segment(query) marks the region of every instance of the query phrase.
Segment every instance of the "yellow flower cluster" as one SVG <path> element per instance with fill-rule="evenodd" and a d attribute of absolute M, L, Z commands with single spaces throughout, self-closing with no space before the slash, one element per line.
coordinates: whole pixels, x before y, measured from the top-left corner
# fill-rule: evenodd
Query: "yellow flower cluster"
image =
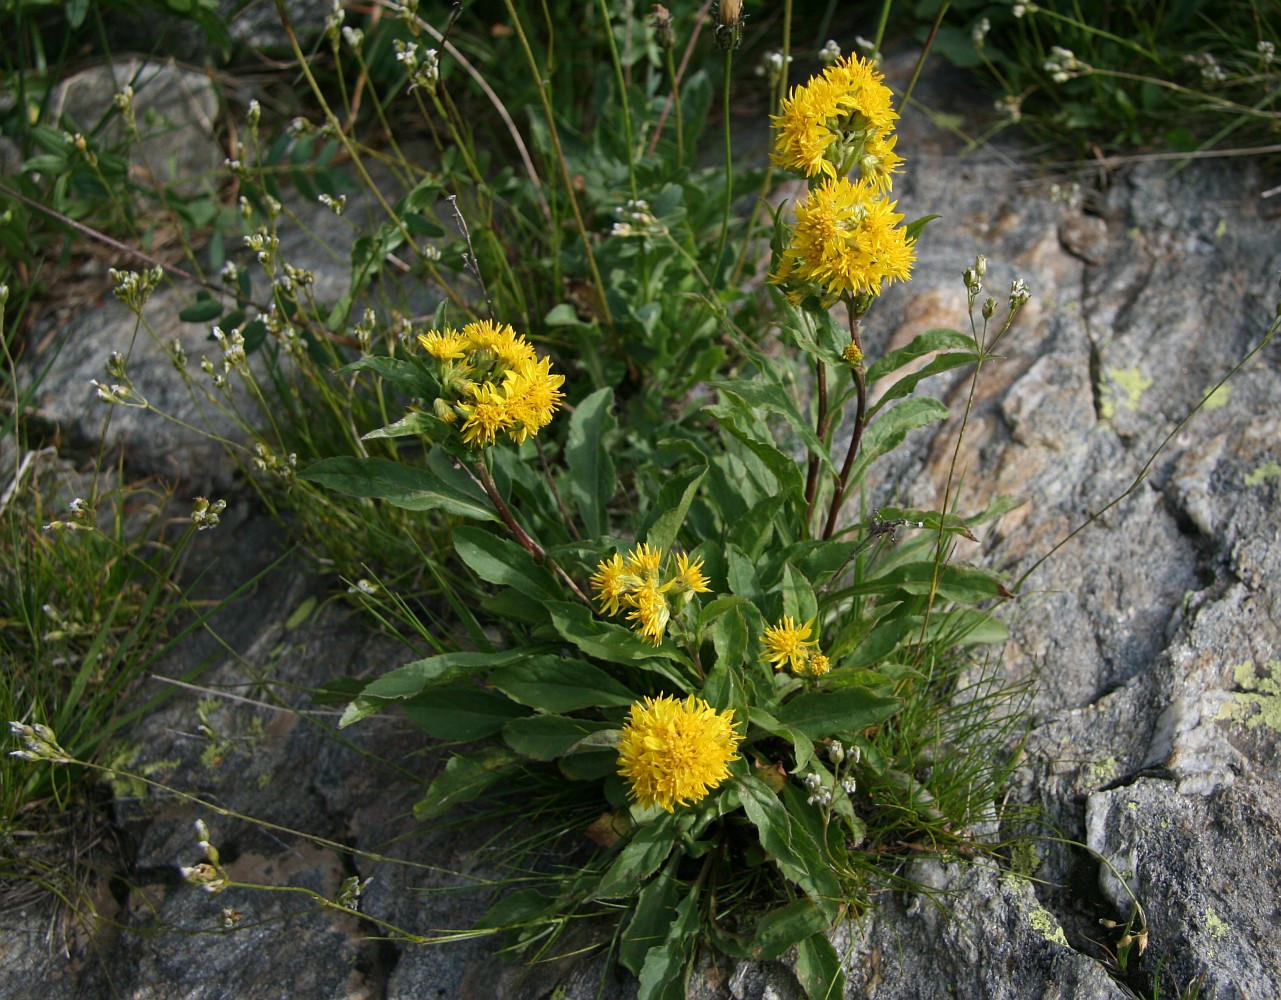
<path fill-rule="evenodd" d="M 618 744 L 620 774 L 630 783 L 630 796 L 645 807 L 657 805 L 671 813 L 677 805 L 691 804 L 700 800 L 730 775 L 728 764 L 738 757 L 737 748 L 742 736 L 734 729 L 733 710 L 717 712 L 706 702 L 692 695 L 682 700 L 666 695 L 632 704 Z"/>
<path fill-rule="evenodd" d="M 781 254 L 778 268 L 770 281 L 784 286 L 788 300 L 798 305 L 806 297 L 817 292 L 827 305 L 844 295 L 879 294 L 884 283 L 909 279 L 916 249 L 899 224 L 904 216 L 894 211 L 896 206 L 872 189 L 841 178 L 824 180 L 805 203 L 798 205 L 791 240 Z"/>
<path fill-rule="evenodd" d="M 629 552 L 626 559 L 616 553 L 609 559 L 601 561 L 590 581 L 604 614 L 615 615 L 625 609 L 632 628 L 639 633 L 645 641 L 655 645 L 661 644 L 671 613 L 670 598 L 710 592 L 708 579 L 702 572 L 702 559 L 691 560 L 686 554 L 675 555 L 675 572 L 664 581 L 662 571 L 664 552 L 643 542 Z"/>
<path fill-rule="evenodd" d="M 785 616 L 775 625 L 766 627 L 760 641 L 765 649 L 764 658 L 779 670 L 787 668 L 796 675 L 820 676 L 830 669 L 830 659 L 818 650 L 818 640 L 812 637 L 814 620 L 798 626 L 790 616 Z"/>
<path fill-rule="evenodd" d="M 549 423 L 562 401 L 564 376 L 552 373 L 549 358 L 538 358 L 532 346 L 508 325 L 482 321 L 467 324 L 460 332 L 448 329 L 418 336 L 420 345 L 440 365 L 440 381 L 448 397 L 436 406 L 436 414 L 451 424 L 462 418 L 461 434 L 465 443 L 473 447 L 490 447 L 502 433 L 519 445 Z"/>
<path fill-rule="evenodd" d="M 890 175 L 900 167 L 903 159 L 894 152 L 896 137 L 891 134 L 898 116 L 891 106 L 892 95 L 872 63 L 857 57 L 845 57 L 806 84 L 794 88 L 773 120 L 778 132 L 772 159 L 776 165 L 808 177 L 843 177 L 855 172 L 862 182 L 884 191 L 891 187 Z"/>
<path fill-rule="evenodd" d="M 805 85 L 796 87 L 773 120 L 777 130 L 773 158 L 775 164 L 810 178 L 812 191 L 796 210 L 797 219 L 788 245 L 781 251 L 778 266 L 770 281 L 781 286 L 794 305 L 816 294 L 825 308 L 843 297 L 878 295 L 885 283 L 909 279 L 915 256 L 914 244 L 899 225 L 903 218 L 887 198 L 893 175 L 904 162 L 894 150 L 893 128 L 898 116 L 891 106 L 891 94 L 871 62 L 848 56 Z"/>

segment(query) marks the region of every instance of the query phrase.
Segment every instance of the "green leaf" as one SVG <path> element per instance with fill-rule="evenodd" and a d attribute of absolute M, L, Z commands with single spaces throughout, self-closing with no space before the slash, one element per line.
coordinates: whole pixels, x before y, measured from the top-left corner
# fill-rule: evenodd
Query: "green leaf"
<path fill-rule="evenodd" d="M 685 518 L 691 503 L 707 471 L 706 465 L 677 474 L 662 486 L 655 504 L 657 516 L 649 525 L 646 538 L 649 545 L 663 550 L 670 549 Z"/>
<path fill-rule="evenodd" d="M 845 996 L 846 982 L 839 955 L 825 934 L 818 933 L 798 942 L 795 973 L 809 1000 L 839 1000 Z"/>
<path fill-rule="evenodd" d="M 743 547 L 750 558 L 758 559 L 768 544 L 776 529 L 782 534 L 782 528 L 780 524 L 780 514 L 789 499 L 786 495 L 781 493 L 766 497 L 754 505 L 740 518 L 733 523 L 733 535 Z"/>
<path fill-rule="evenodd" d="M 408 718 L 431 737 L 443 740 L 469 741 L 478 740 L 501 730 L 511 719 L 528 715 L 528 710 L 505 697 L 481 690 L 461 688 L 434 689 L 406 703 L 401 707 Z"/>
<path fill-rule="evenodd" d="M 750 708 L 748 714 L 751 724 L 771 735 L 787 740 L 793 747 L 796 772 L 804 771 L 814 759 L 813 739 L 800 731 L 781 722 L 762 707 L 758 705 Z"/>
<path fill-rule="evenodd" d="M 913 397 L 902 402 L 881 414 L 867 428 L 862 441 L 858 458 L 853 468 L 849 481 L 855 483 L 860 482 L 870 464 L 877 458 L 897 448 L 905 439 L 910 431 L 945 418 L 948 414 L 948 407 L 932 397 Z"/>
<path fill-rule="evenodd" d="M 744 811 L 757 830 L 760 844 L 785 876 L 801 888 L 831 922 L 839 914 L 842 898 L 840 883 L 832 872 L 819 847 L 804 828 L 793 821 L 777 795 L 757 778 L 749 776 L 739 780 L 738 788 Z"/>
<path fill-rule="evenodd" d="M 654 873 L 666 859 L 679 839 L 667 815 L 656 822 L 639 828 L 603 876 L 594 894 L 595 898 L 604 899 L 630 897 L 639 889 L 644 880 Z"/>
<path fill-rule="evenodd" d="M 802 484 L 801 468 L 794 459 L 781 451 L 763 423 L 752 427 L 755 422 L 736 404 L 718 404 L 706 407 L 704 412 L 716 419 L 722 431 L 731 435 L 759 460 L 777 481 L 779 494 L 789 491 L 800 491 Z"/>
<path fill-rule="evenodd" d="M 560 303 L 553 307 L 544 317 L 544 324 L 550 327 L 572 326 L 583 327 L 591 326 L 581 320 L 575 307 L 569 303 Z"/>
<path fill-rule="evenodd" d="M 869 408 L 867 415 L 869 419 L 889 403 L 910 394 L 922 380 L 955 368 L 977 363 L 980 355 L 967 353 L 953 352 L 943 354 L 935 358 L 919 370 L 904 375 L 884 392 L 874 405 Z"/>
<path fill-rule="evenodd" d="M 438 382 L 430 372 L 420 364 L 411 361 L 382 356 L 368 356 L 360 359 L 338 369 L 335 374 L 340 375 L 363 371 L 370 371 L 406 392 L 410 396 L 428 398 L 440 395 L 441 390 Z"/>
<path fill-rule="evenodd" d="M 490 746 L 472 754 L 454 756 L 446 765 L 442 773 L 433 780 L 426 795 L 414 805 L 413 810 L 416 819 L 422 822 L 438 817 L 459 804 L 476 799 L 490 787 L 513 771 L 519 757 L 504 747 Z"/>
<path fill-rule="evenodd" d="M 582 605 L 559 601 L 547 601 L 544 605 L 558 634 L 589 656 L 609 662 L 637 667 L 656 674 L 684 690 L 692 683 L 673 661 L 680 656 L 670 644 L 655 646 L 647 644 L 632 630 L 596 618 L 589 609 Z"/>
<path fill-rule="evenodd" d="M 846 687 L 832 691 L 823 690 L 803 692 L 780 707 L 776 714 L 779 721 L 796 729 L 814 740 L 855 733 L 894 714 L 901 706 L 897 698 L 877 694 L 865 688 Z"/>
<path fill-rule="evenodd" d="M 992 600 L 1008 600 L 1013 596 L 1005 587 L 1002 577 L 988 570 L 957 562 L 945 563 L 938 568 L 936 580 L 933 561 L 917 561 L 894 567 L 884 574 L 870 579 L 863 584 L 846 589 L 846 593 L 859 592 L 862 587 L 875 585 L 876 591 L 885 592 L 891 588 L 915 595 L 926 595 L 936 588 L 936 597 L 964 604 L 975 605 Z"/>
<path fill-rule="evenodd" d="M 710 386 L 739 401 L 749 412 L 758 413 L 762 411 L 775 412 L 783 416 L 792 430 L 829 471 L 834 471 L 828 449 L 823 446 L 810 423 L 800 413 L 795 404 L 782 385 L 741 379 L 737 380 L 711 380 Z"/>
<path fill-rule="evenodd" d="M 614 464 L 605 445 L 605 438 L 616 426 L 612 411 L 613 389 L 606 387 L 593 393 L 577 405 L 571 419 L 565 447 L 565 456 L 570 475 L 570 493 L 574 498 L 587 535 L 593 538 L 607 534 L 609 529 L 607 507 L 615 492 L 616 484 Z"/>
<path fill-rule="evenodd" d="M 439 180 L 434 177 L 430 177 L 421 181 L 399 201 L 397 216 L 406 213 L 415 213 L 420 214 L 434 206 L 443 189 Z"/>
<path fill-rule="evenodd" d="M 663 945 L 673 921 L 676 897 L 679 885 L 674 875 L 679 856 L 670 861 L 665 870 L 642 888 L 637 898 L 633 915 L 621 937 L 619 948 L 619 961 L 636 976 L 640 974 L 647 952 Z"/>
<path fill-rule="evenodd" d="M 727 561 L 727 580 L 730 590 L 736 595 L 758 604 L 763 596 L 761 585 L 757 576 L 755 561 L 735 545 L 731 543 L 726 546 L 725 552 Z"/>
<path fill-rule="evenodd" d="M 941 217 L 940 215 L 934 214 L 921 217 L 910 222 L 904 227 L 906 236 L 911 241 L 916 241 L 921 233 L 930 222 Z"/>
<path fill-rule="evenodd" d="M 449 430 L 448 425 L 432 414 L 422 411 L 411 411 L 398 421 L 361 435 L 361 440 L 388 439 L 409 436 L 422 436 L 429 439 L 444 438 Z"/>
<path fill-rule="evenodd" d="M 509 667 L 498 670 L 488 676 L 486 682 L 518 703 L 552 712 L 568 712 L 591 707 L 629 706 L 638 699 L 637 695 L 604 671 L 584 661 L 565 659 L 554 656 L 531 657 Z"/>
<path fill-rule="evenodd" d="M 699 888 L 696 883 L 676 907 L 674 917 L 665 942 L 647 953 L 639 977 L 638 1000 L 687 1000 L 687 985 L 686 964 L 689 952 L 687 942 L 696 933 L 699 922 L 698 896 Z"/>
<path fill-rule="evenodd" d="M 503 728 L 503 736 L 508 745 L 522 756 L 536 760 L 550 761 L 563 754 L 584 738 L 604 728 L 599 722 L 551 714 L 546 714 L 514 719 Z"/>
<path fill-rule="evenodd" d="M 209 297 L 207 293 L 197 294 L 197 301 L 180 311 L 179 318 L 182 322 L 199 323 L 209 322 L 220 317 L 223 312 L 223 305 L 219 300 Z"/>
<path fill-rule="evenodd" d="M 476 652 L 453 652 L 440 654 L 411 662 L 376 679 L 365 686 L 358 697 L 347 706 L 339 722 L 339 728 L 343 728 L 372 714 L 390 702 L 406 700 L 429 688 L 442 686 L 456 680 L 473 676 L 491 668 L 507 665 L 529 655 L 525 648 L 498 653 Z"/>
<path fill-rule="evenodd" d="M 869 386 L 920 357 L 936 352 L 957 351 L 973 354 L 979 350 L 972 336 L 950 329 L 938 328 L 926 331 L 918 335 L 906 346 L 883 355 L 866 370 L 866 381 Z"/>
<path fill-rule="evenodd" d="M 817 618 L 817 602 L 809 581 L 789 563 L 784 566 L 783 581 L 783 615 L 792 617 L 798 625 L 810 622 Z"/>
<path fill-rule="evenodd" d="M 737 669 L 745 663 L 748 640 L 748 629 L 742 612 L 738 607 L 734 607 L 727 613 L 717 618 L 712 627 L 712 640 L 717 656 L 717 664 L 724 663 L 729 669 Z"/>
<path fill-rule="evenodd" d="M 477 527 L 463 526 L 454 531 L 454 547 L 459 556 L 481 579 L 494 584 L 512 587 L 527 596 L 540 600 L 558 596 L 560 590 L 551 574 L 535 562 L 531 554 L 521 546 Z"/>
<path fill-rule="evenodd" d="M 819 934 L 828 929 L 830 922 L 826 914 L 811 900 L 807 898 L 798 900 L 768 913 L 760 920 L 751 936 L 747 956 L 756 960 L 769 960 L 779 958 L 792 946 L 812 935 Z"/>
<path fill-rule="evenodd" d="M 829 311 L 825 310 L 817 313 L 789 304 L 784 304 L 786 320 L 783 331 L 792 336 L 800 348 L 819 360 L 837 366 L 843 363 L 841 342 L 849 343 L 848 334 L 841 330 Z"/>
<path fill-rule="evenodd" d="M 447 485 L 431 472 L 378 457 L 341 456 L 320 460 L 301 473 L 300 478 L 352 496 L 381 499 L 408 510 L 439 510 L 446 513 L 478 520 L 497 520 L 497 516 L 486 506 Z"/>

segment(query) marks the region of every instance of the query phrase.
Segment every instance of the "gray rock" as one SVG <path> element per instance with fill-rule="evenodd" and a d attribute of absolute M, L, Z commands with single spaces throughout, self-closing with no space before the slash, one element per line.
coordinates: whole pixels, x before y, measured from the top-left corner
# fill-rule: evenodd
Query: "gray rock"
<path fill-rule="evenodd" d="M 145 186 L 171 187 L 186 197 L 213 192 L 216 175 L 226 156 L 214 136 L 220 106 L 213 82 L 209 75 L 179 68 L 173 62 L 163 63 L 133 57 L 83 70 L 58 84 L 49 107 L 54 118 L 96 140 L 105 151 L 123 148 L 126 138 L 123 120 L 111 102 L 127 85 L 134 89 L 134 108 L 142 141 L 141 146 L 129 145 L 132 179 Z"/>

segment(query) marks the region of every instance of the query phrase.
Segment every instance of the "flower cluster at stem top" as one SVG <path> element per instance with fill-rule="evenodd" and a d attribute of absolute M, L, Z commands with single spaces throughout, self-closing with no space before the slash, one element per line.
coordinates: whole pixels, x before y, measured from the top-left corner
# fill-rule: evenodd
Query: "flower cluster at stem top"
<path fill-rule="evenodd" d="M 824 309 L 843 297 L 876 296 L 887 282 L 908 280 L 915 257 L 914 242 L 900 225 L 903 217 L 888 198 L 893 176 L 904 161 L 895 151 L 894 125 L 898 117 L 892 106 L 892 95 L 872 62 L 852 56 L 840 59 L 806 84 L 795 88 L 773 120 L 776 130 L 773 163 L 810 179 L 808 198 L 796 207 L 796 220 L 788 245 L 782 249 L 771 282 L 780 285 L 793 305 L 817 295 Z"/>
<path fill-rule="evenodd" d="M 532 346 L 508 325 L 482 321 L 467 324 L 461 331 L 447 329 L 418 336 L 421 347 L 437 362 L 439 378 L 444 394 L 435 404 L 435 415 L 451 425 L 461 420 L 461 436 L 465 444 L 477 448 L 491 446 L 502 433 L 519 445 L 549 423 L 562 401 L 564 376 L 552 373 L 549 358 L 538 358 Z"/>
<path fill-rule="evenodd" d="M 692 594 L 710 592 L 708 580 L 702 572 L 702 559 L 689 559 L 687 554 L 676 554 L 674 571 L 663 578 L 664 550 L 641 543 L 629 552 L 626 559 L 617 554 L 599 563 L 591 583 L 604 614 L 615 615 L 624 610 L 631 625 L 645 641 L 655 645 L 661 644 L 672 610 L 671 599 L 688 600 Z"/>
<path fill-rule="evenodd" d="M 628 781 L 632 798 L 645 807 L 658 806 L 671 813 L 676 805 L 691 804 L 700 800 L 729 776 L 729 763 L 738 757 L 737 748 L 742 736 L 735 730 L 732 710 L 718 712 L 704 701 L 691 695 L 681 700 L 665 694 L 632 704 L 618 743 L 619 773 Z"/>
<path fill-rule="evenodd" d="M 801 676 L 819 677 L 830 669 L 830 660 L 818 648 L 818 638 L 812 638 L 815 623 L 814 619 L 798 626 L 791 616 L 785 616 L 775 625 L 766 627 L 760 641 L 764 649 L 764 658 L 779 670 L 788 669 L 794 674 Z"/>

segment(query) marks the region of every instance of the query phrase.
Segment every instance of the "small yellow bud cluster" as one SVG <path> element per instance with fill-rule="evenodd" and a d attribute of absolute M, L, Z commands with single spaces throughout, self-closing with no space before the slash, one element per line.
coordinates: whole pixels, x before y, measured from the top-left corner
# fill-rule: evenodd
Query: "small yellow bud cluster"
<path fill-rule="evenodd" d="M 671 617 L 671 598 L 679 598 L 687 602 L 694 594 L 711 592 L 708 580 L 702 571 L 702 559 L 691 560 L 686 554 L 676 554 L 674 571 L 664 580 L 663 566 L 665 554 L 663 550 L 642 543 L 629 552 L 626 559 L 617 554 L 599 563 L 591 583 L 604 614 L 615 615 L 626 609 L 626 618 L 645 641 L 659 646 Z"/>

